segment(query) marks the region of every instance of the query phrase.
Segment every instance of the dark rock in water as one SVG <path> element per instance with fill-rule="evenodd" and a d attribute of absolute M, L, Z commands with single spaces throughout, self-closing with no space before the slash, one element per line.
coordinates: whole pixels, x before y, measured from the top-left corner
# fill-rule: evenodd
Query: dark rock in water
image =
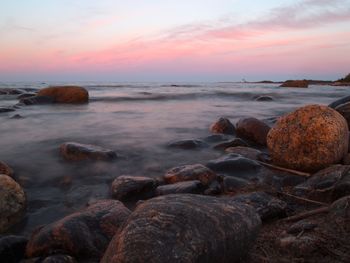
<path fill-rule="evenodd" d="M 116 200 L 101 200 L 83 210 L 69 215 L 58 221 L 37 229 L 31 236 L 26 249 L 26 253 L 27 257 L 48 256 L 52 254 L 59 253 L 67 254 L 81 260 L 88 259 L 94 259 L 98 260 L 103 254 L 111 239 L 120 229 L 124 222 L 130 216 L 130 211 L 120 202 Z"/>
<path fill-rule="evenodd" d="M 181 195 L 169 195 L 151 199 L 140 204 L 128 219 L 119 235 L 114 237 L 107 249 L 101 263 L 130 262 L 145 262 L 152 263 L 175 262 L 199 262 L 204 263 L 215 262 L 219 263 L 240 262 L 247 254 L 258 234 L 261 222 L 259 217 L 251 207 L 243 204 L 232 201 L 232 198 L 219 198 L 187 194 Z"/>
<path fill-rule="evenodd" d="M 89 99 L 89 94 L 87 90 L 85 88 L 77 86 L 54 86 L 42 89 L 38 92 L 38 96 L 42 96 L 51 97 L 54 101 L 56 103 L 66 103 L 73 104 L 88 103 Z"/>
<path fill-rule="evenodd" d="M 147 177 L 135 176 L 119 176 L 113 181 L 111 189 L 112 191 L 112 197 L 118 200 L 135 199 L 145 199 L 153 197 L 155 194 L 154 192 L 158 184 L 156 180 L 152 178 Z"/>
<path fill-rule="evenodd" d="M 294 187 L 305 182 L 307 178 L 302 176 L 286 173 L 274 171 L 273 170 L 269 170 L 268 169 L 269 173 L 266 173 L 263 179 L 263 183 L 268 186 L 272 187 L 277 190 L 281 191 L 286 187 Z"/>
<path fill-rule="evenodd" d="M 239 146 L 235 147 L 230 147 L 225 149 L 225 152 L 230 153 L 242 155 L 243 157 L 254 160 L 260 160 L 260 155 L 261 157 L 263 153 L 260 151 L 253 148 L 246 147 L 242 146 Z"/>
<path fill-rule="evenodd" d="M 337 106 L 350 102 L 350 96 L 345 96 L 347 97 L 344 97 L 340 99 L 335 101 L 328 105 L 328 107 L 335 109 Z"/>
<path fill-rule="evenodd" d="M 10 235 L 8 236 L 0 236 L 0 261 L 5 263 L 16 263 L 23 259 L 25 255 L 25 250 L 28 239 L 22 236 L 16 236 Z"/>
<path fill-rule="evenodd" d="M 254 178 L 258 176 L 257 173 L 260 170 L 261 166 L 258 162 L 244 157 L 238 154 L 229 154 L 207 163 L 206 166 L 211 169 L 215 172 L 218 172 L 238 177 L 249 178 Z"/>
<path fill-rule="evenodd" d="M 225 134 L 234 134 L 235 132 L 235 128 L 233 124 L 231 123 L 229 119 L 223 117 L 221 118 L 210 126 L 210 130 L 212 133 Z"/>
<path fill-rule="evenodd" d="M 208 136 L 205 138 L 204 137 L 204 141 L 211 143 L 220 142 L 226 141 L 232 137 L 233 136 L 229 136 L 222 134 L 215 134 Z"/>
<path fill-rule="evenodd" d="M 0 88 L 0 95 L 15 95 L 22 94 L 24 91 L 20 89 L 8 88 Z"/>
<path fill-rule="evenodd" d="M 196 180 L 192 181 L 190 181 L 180 182 L 173 184 L 158 186 L 156 190 L 156 193 L 159 197 L 160 195 L 179 194 L 189 193 L 192 194 L 199 194 L 203 192 L 204 187 L 200 181 Z"/>
<path fill-rule="evenodd" d="M 347 222 L 350 220 L 350 195 L 348 195 L 336 201 L 331 205 L 330 210 L 329 216 L 332 220 L 337 219 L 343 220 Z"/>
<path fill-rule="evenodd" d="M 1 173 L 0 178 L 0 233 L 1 233 L 7 230 L 12 226 L 19 222 L 22 218 L 24 214 L 26 205 L 26 199 L 25 194 L 21 186 L 10 177 Z"/>
<path fill-rule="evenodd" d="M 346 120 L 348 124 L 349 128 L 350 126 L 350 102 L 349 102 L 342 104 L 335 107 L 335 110 L 341 114 Z"/>
<path fill-rule="evenodd" d="M 46 104 L 50 104 L 54 103 L 54 99 L 52 97 L 46 96 L 31 96 L 33 97 L 28 97 L 20 99 L 20 103 L 24 104 L 25 105 L 29 105 Z"/>
<path fill-rule="evenodd" d="M 273 98 L 271 96 L 261 95 L 263 96 L 259 96 L 254 99 L 256 101 L 273 101 Z"/>
<path fill-rule="evenodd" d="M 200 164 L 195 164 L 193 165 L 186 165 L 173 168 L 167 171 L 164 177 L 164 179 L 166 182 L 171 184 L 184 181 L 189 181 L 198 180 L 204 185 L 208 185 L 213 181 L 217 180 L 217 176 L 213 171 L 206 167 Z"/>
<path fill-rule="evenodd" d="M 168 144 L 168 147 L 173 148 L 177 148 L 187 150 L 197 149 L 202 148 L 208 147 L 208 144 L 203 141 L 199 140 L 191 139 L 186 139 L 188 140 L 183 140 L 172 142 Z"/>
<path fill-rule="evenodd" d="M 0 107 L 0 113 L 12 112 L 16 110 L 12 107 Z"/>
<path fill-rule="evenodd" d="M 24 117 L 19 114 L 16 114 L 11 117 L 9 118 L 12 119 L 23 119 Z"/>
<path fill-rule="evenodd" d="M 248 143 L 243 140 L 239 138 L 236 138 L 231 141 L 227 142 L 224 142 L 214 146 L 214 149 L 219 150 L 225 150 L 226 148 L 233 147 L 237 147 L 239 146 L 244 147 L 249 146 Z"/>
<path fill-rule="evenodd" d="M 308 88 L 309 82 L 306 80 L 289 80 L 285 81 L 282 85 L 279 86 L 282 87 L 287 87 L 304 88 Z"/>
<path fill-rule="evenodd" d="M 287 229 L 287 233 L 292 234 L 299 234 L 302 232 L 310 231 L 314 229 L 319 225 L 317 224 L 306 220 L 302 220 L 302 221 L 297 222 L 290 226 L 288 230 Z"/>
<path fill-rule="evenodd" d="M 242 118 L 244 119 L 240 119 L 236 125 L 236 135 L 240 137 L 251 141 L 259 145 L 261 145 L 265 146 L 266 144 L 267 135 L 271 128 L 268 125 L 261 121 L 255 118 Z"/>
<path fill-rule="evenodd" d="M 222 193 L 223 192 L 223 188 L 221 183 L 217 180 L 212 182 L 211 182 L 209 186 L 204 192 L 205 195 L 217 195 Z M 222 181 L 221 177 L 217 177 L 219 178 L 218 179 L 220 178 L 221 182 Z"/>
<path fill-rule="evenodd" d="M 109 161 L 117 158 L 117 154 L 112 150 L 93 145 L 76 143 L 74 142 L 69 142 L 62 144 L 60 147 L 60 152 L 65 159 L 68 160 L 72 161 L 91 160 L 98 160 Z"/>
<path fill-rule="evenodd" d="M 250 185 L 251 183 L 248 181 L 237 177 L 231 176 L 225 176 L 223 180 L 224 193 L 225 192 L 234 192 L 238 190 L 246 187 Z"/>
<path fill-rule="evenodd" d="M 1 161 L 0 162 L 0 174 L 3 174 L 8 176 L 13 177 L 13 175 L 14 173 L 12 168 L 5 163 Z"/>
<path fill-rule="evenodd" d="M 18 96 L 17 97 L 18 100 L 21 100 L 22 99 L 36 96 L 36 93 L 24 93 Z"/>
<path fill-rule="evenodd" d="M 342 197 L 350 194 L 350 166 L 334 165 L 327 168 L 316 173 L 305 182 L 296 186 L 294 189 L 294 193 L 299 196 L 304 196 L 313 199 L 328 202 Z"/>
<path fill-rule="evenodd" d="M 287 208 L 287 204 L 283 201 L 274 197 L 263 192 L 254 192 L 248 194 L 240 195 L 233 197 L 233 201 L 240 202 L 250 205 L 255 208 L 256 212 L 260 215 L 262 221 L 264 221 L 275 218 L 284 217 L 286 213 Z"/>

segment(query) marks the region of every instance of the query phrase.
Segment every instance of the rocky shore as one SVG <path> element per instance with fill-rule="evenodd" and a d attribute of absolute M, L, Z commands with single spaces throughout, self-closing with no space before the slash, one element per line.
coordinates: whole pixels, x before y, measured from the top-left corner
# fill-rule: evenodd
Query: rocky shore
<path fill-rule="evenodd" d="M 14 229 L 24 218 L 28 205 L 25 186 L 16 176 L 16 170 L 0 160 L 0 262 L 43 263 L 102 262 L 243 262 L 247 263 L 264 262 L 350 262 L 350 170 L 349 135 L 350 97 L 346 97 L 327 105 L 307 105 L 269 122 L 252 117 L 242 118 L 235 124 L 228 118 L 220 118 L 211 124 L 206 138 L 171 141 L 165 146 L 178 151 L 204 151 L 213 149 L 218 152 L 218 157 L 206 162 L 181 165 L 163 171 L 160 177 L 141 171 L 139 177 L 127 174 L 116 176 L 110 186 L 109 198 L 91 201 L 83 208 L 47 225 L 38 226 L 29 236 L 15 235 Z M 89 102 L 89 92 L 82 87 L 72 86 L 62 87 L 56 86 L 39 90 L 6 90 L 17 95 L 20 103 L 7 109 L 36 104 L 84 104 Z M 97 145 L 69 141 L 57 145 L 57 157 L 68 163 L 93 162 L 118 162 L 122 157 L 117 151 Z M 270 99 L 261 99 L 262 104 Z"/>

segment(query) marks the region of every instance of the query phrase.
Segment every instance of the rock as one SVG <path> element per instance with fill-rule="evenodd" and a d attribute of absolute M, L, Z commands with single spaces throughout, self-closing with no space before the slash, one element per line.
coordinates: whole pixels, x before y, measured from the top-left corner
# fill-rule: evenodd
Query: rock
<path fill-rule="evenodd" d="M 183 140 L 172 142 L 168 144 L 168 147 L 173 148 L 177 148 L 187 150 L 197 149 L 202 148 L 208 147 L 208 146 L 204 141 L 192 139 L 186 139 L 188 140 Z"/>
<path fill-rule="evenodd" d="M 296 195 L 301 196 L 307 197 L 311 199 L 326 201 L 331 201 L 350 194 L 350 166 L 337 165 L 333 165 L 316 173 L 305 182 L 296 186 L 293 191 Z"/>
<path fill-rule="evenodd" d="M 288 237 L 284 237 L 279 240 L 278 244 L 281 248 L 290 253 L 292 252 L 294 256 L 304 257 L 305 255 L 309 255 L 313 253 L 315 251 L 319 249 L 320 240 L 314 237 L 310 236 L 303 236 L 299 237 L 291 236 L 286 236 Z"/>
<path fill-rule="evenodd" d="M 36 96 L 36 93 L 23 93 L 18 96 L 17 97 L 18 100 L 21 100 L 22 99 L 31 97 Z"/>
<path fill-rule="evenodd" d="M 10 177 L 13 177 L 14 172 L 13 172 L 12 168 L 11 168 L 5 163 L 1 161 L 0 162 L 0 175 L 2 174 L 6 175 Z"/>
<path fill-rule="evenodd" d="M 111 239 L 120 229 L 124 222 L 130 216 L 130 211 L 120 202 L 116 200 L 102 200 L 80 211 L 67 216 L 60 220 L 40 228 L 33 232 L 26 249 L 26 253 L 27 257 L 47 256 L 57 252 L 67 254 L 80 260 L 95 259 L 99 259 L 103 254 Z"/>
<path fill-rule="evenodd" d="M 222 134 L 214 134 L 209 136 L 208 136 L 204 138 L 204 141 L 211 143 L 220 142 L 226 141 L 230 139 L 232 136 L 230 136 Z"/>
<path fill-rule="evenodd" d="M 24 117 L 19 114 L 16 114 L 11 117 L 9 118 L 12 119 L 23 119 Z"/>
<path fill-rule="evenodd" d="M 0 107 L 0 113 L 3 113 L 12 112 L 16 110 L 12 107 Z"/>
<path fill-rule="evenodd" d="M 274 163 L 279 166 L 302 171 L 313 172 L 320 170 L 334 164 L 339 163 L 348 151 L 349 135 L 348 126 L 345 119 L 337 112 L 329 107 L 317 105 L 310 105 L 301 108 L 279 119 L 275 127 L 269 132 L 267 142 L 270 154 Z"/>
<path fill-rule="evenodd" d="M 297 235 L 301 233 L 302 232 L 310 231 L 314 229 L 319 225 L 317 224 L 306 220 L 302 220 L 295 223 L 288 228 L 287 233 L 292 234 L 297 234 Z"/>
<path fill-rule="evenodd" d="M 204 192 L 205 195 L 217 195 L 222 193 L 223 192 L 223 188 L 221 182 L 220 183 L 217 179 L 216 181 L 211 182 L 209 186 Z M 222 178 L 220 177 L 217 178 L 222 181 Z"/>
<path fill-rule="evenodd" d="M 87 90 L 81 87 L 75 86 L 52 86 L 54 87 L 50 87 L 42 89 L 38 92 L 38 96 L 46 96 L 51 97 L 53 98 L 55 103 L 74 103 L 72 104 L 81 103 L 87 103 L 89 100 L 89 94 Z"/>
<path fill-rule="evenodd" d="M 335 101 L 328 105 L 328 107 L 335 109 L 336 107 L 341 105 L 344 104 L 348 104 L 346 103 L 350 102 L 350 96 L 345 96 L 347 97 L 344 97 L 340 99 Z"/>
<path fill-rule="evenodd" d="M 304 88 L 308 88 L 309 82 L 306 80 L 289 80 L 285 81 L 282 85 L 279 86 L 282 87 L 291 87 Z"/>
<path fill-rule="evenodd" d="M 244 147 L 249 146 L 245 141 L 239 138 L 232 139 L 234 140 L 228 142 L 224 142 L 214 146 L 214 149 L 219 150 L 225 150 L 226 148 L 233 147 L 240 147 L 238 146 Z"/>
<path fill-rule="evenodd" d="M 23 190 L 19 184 L 15 182 L 12 178 L 6 175 L 1 174 L 0 177 L 0 233 L 5 231 L 17 223 L 21 220 L 25 210 L 26 203 L 26 199 L 25 194 Z"/>
<path fill-rule="evenodd" d="M 173 168 L 167 171 L 164 177 L 165 182 L 168 183 L 173 184 L 178 182 L 189 181 L 197 180 L 199 181 L 204 185 L 208 185 L 213 181 L 217 179 L 217 176 L 213 171 L 206 167 L 200 164 L 196 164 L 192 165 L 186 165 Z"/>
<path fill-rule="evenodd" d="M 238 190 L 246 187 L 250 185 L 251 183 L 248 181 L 237 177 L 231 176 L 225 176 L 223 180 L 223 184 L 224 192 L 234 192 Z"/>
<path fill-rule="evenodd" d="M 273 101 L 273 98 L 271 96 L 261 95 L 263 96 L 259 96 L 254 99 L 256 101 Z"/>
<path fill-rule="evenodd" d="M 225 152 L 230 153 L 242 155 L 243 157 L 254 160 L 260 160 L 260 158 L 263 154 L 262 152 L 253 148 L 246 147 L 240 146 L 236 146 L 238 147 L 230 147 L 225 149 Z"/>
<path fill-rule="evenodd" d="M 341 114 L 346 120 L 348 124 L 349 127 L 350 123 L 350 102 L 349 102 L 342 104 L 335 107 L 335 110 Z"/>
<path fill-rule="evenodd" d="M 16 263 L 23 259 L 25 255 L 25 251 L 26 245 L 28 241 L 27 238 L 20 236 L 8 235 L 10 236 L 4 236 L 0 237 L 0 258 L 1 262 L 12 263 Z"/>
<path fill-rule="evenodd" d="M 33 97 L 28 97 L 20 99 L 20 103 L 21 103 L 25 105 L 29 105 L 46 104 L 51 104 L 55 102 L 54 98 L 49 96 L 31 96 Z"/>
<path fill-rule="evenodd" d="M 40 257 L 28 259 L 27 260 L 23 260 L 19 263 L 77 263 L 77 261 L 72 257 L 68 255 L 58 254 L 57 254 L 43 258 L 38 258 Z M 93 260 L 91 261 L 84 261 L 84 263 L 93 263 L 97 262 Z"/>
<path fill-rule="evenodd" d="M 236 125 L 236 135 L 242 138 L 247 139 L 259 145 L 265 146 L 266 144 L 266 138 L 270 128 L 268 125 L 261 121 L 255 118 L 242 118 L 244 119 L 240 119 Z"/>
<path fill-rule="evenodd" d="M 93 160 L 98 160 L 109 161 L 113 160 L 117 158 L 117 154 L 112 150 L 93 145 L 76 143 L 74 142 L 69 142 L 62 144 L 60 147 L 60 152 L 65 159 L 70 161 Z"/>
<path fill-rule="evenodd" d="M 284 217 L 286 213 L 287 208 L 287 204 L 283 201 L 274 197 L 263 192 L 254 192 L 252 193 L 235 196 L 232 198 L 234 201 L 243 203 L 252 206 L 260 216 L 262 221 L 266 221 L 271 219 L 276 218 Z"/>
<path fill-rule="evenodd" d="M 155 190 L 158 184 L 156 180 L 152 178 L 147 177 L 135 176 L 127 176 L 123 175 L 125 176 L 120 176 L 115 179 L 112 184 L 111 191 L 112 189 L 112 197 L 118 200 L 137 199 L 145 199 L 153 197 L 155 194 Z"/>
<path fill-rule="evenodd" d="M 229 119 L 221 117 L 221 118 L 210 126 L 210 130 L 212 133 L 225 134 L 234 134 L 235 132 L 235 128 L 233 124 L 231 123 Z"/>
<path fill-rule="evenodd" d="M 332 220 L 337 219 L 343 220 L 347 222 L 349 221 L 350 217 L 350 195 L 348 195 L 336 201 L 331 205 L 330 210 L 329 216 Z"/>
<path fill-rule="evenodd" d="M 203 192 L 204 187 L 200 181 L 196 180 L 192 181 L 188 181 L 180 182 L 173 184 L 158 186 L 156 190 L 156 195 L 161 196 L 159 195 L 179 194 L 189 193 L 192 194 L 199 194 Z"/>
<path fill-rule="evenodd" d="M 250 206 L 234 202 L 229 198 L 218 198 L 196 195 L 185 194 L 181 195 L 169 195 L 151 199 L 140 204 L 128 219 L 119 235 L 114 237 L 107 249 L 101 263 L 132 262 L 147 262 L 151 263 L 174 262 L 199 262 L 203 263 L 216 262 L 240 262 L 247 254 L 257 236 L 261 223 L 259 217 Z"/>

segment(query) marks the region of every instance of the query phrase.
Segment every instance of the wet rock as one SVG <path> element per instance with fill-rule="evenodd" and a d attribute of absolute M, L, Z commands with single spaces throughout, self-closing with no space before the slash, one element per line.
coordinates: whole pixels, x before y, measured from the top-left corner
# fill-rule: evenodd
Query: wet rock
<path fill-rule="evenodd" d="M 238 190 L 246 187 L 250 185 L 251 183 L 248 181 L 237 177 L 231 176 L 225 176 L 223 180 L 223 184 L 224 192 L 234 192 Z"/>
<path fill-rule="evenodd" d="M 230 147 L 237 147 L 239 146 L 244 147 L 249 146 L 248 143 L 243 140 L 239 138 L 236 138 L 231 141 L 227 142 L 224 142 L 214 146 L 214 149 L 219 150 L 224 150 Z"/>
<path fill-rule="evenodd" d="M 171 184 L 179 182 L 188 181 L 198 180 L 199 181 L 204 185 L 208 185 L 213 181 L 217 179 L 217 176 L 213 171 L 206 167 L 200 164 L 195 164 L 193 165 L 186 165 L 173 168 L 167 171 L 164 177 L 165 182 Z"/>
<path fill-rule="evenodd" d="M 335 110 L 341 114 L 346 120 L 348 124 L 349 127 L 350 125 L 350 102 L 349 102 L 342 104 L 335 107 Z"/>
<path fill-rule="evenodd" d="M 208 135 L 205 139 L 204 137 L 204 141 L 209 142 L 207 143 L 212 143 L 221 142 L 229 140 L 232 136 L 228 136 L 223 134 L 214 134 L 209 136 Z"/>
<path fill-rule="evenodd" d="M 235 147 L 230 147 L 225 149 L 225 152 L 230 153 L 242 155 L 243 157 L 254 160 L 259 160 L 263 153 L 260 151 L 253 148 L 246 147 L 242 146 L 239 146 Z"/>
<path fill-rule="evenodd" d="M 156 195 L 161 196 L 159 195 L 179 194 L 189 193 L 192 194 L 199 194 L 203 192 L 204 187 L 200 181 L 196 180 L 192 181 L 188 181 L 180 182 L 173 184 L 158 186 L 156 190 Z"/>
<path fill-rule="evenodd" d="M 267 186 L 271 187 L 278 191 L 283 191 L 284 188 L 289 187 L 294 187 L 303 183 L 307 180 L 307 178 L 302 176 L 292 174 L 284 172 L 280 172 L 272 170 L 267 170 L 270 171 L 266 173 L 263 179 L 263 183 Z"/>
<path fill-rule="evenodd" d="M 331 205 L 330 210 L 329 216 L 332 220 L 336 219 L 340 219 L 346 221 L 348 221 L 350 218 L 350 195 L 348 196 L 346 196 L 336 201 Z"/>
<path fill-rule="evenodd" d="M 18 96 L 17 97 L 18 100 L 21 100 L 22 99 L 31 97 L 36 96 L 36 93 L 23 93 Z"/>
<path fill-rule="evenodd" d="M 112 189 L 112 197 L 118 200 L 137 199 L 145 199 L 153 197 L 155 194 L 155 190 L 158 184 L 156 180 L 152 178 L 147 177 L 135 176 L 127 176 L 123 175 L 125 176 L 120 176 L 115 179 L 112 184 L 111 191 Z"/>
<path fill-rule="evenodd" d="M 201 140 L 189 139 L 185 140 L 182 140 L 168 143 L 168 147 L 173 148 L 177 148 L 187 150 L 198 149 L 208 147 L 208 144 Z"/>
<path fill-rule="evenodd" d="M 349 101 L 350 103 L 350 96 L 345 96 L 347 97 L 344 97 L 340 99 L 335 101 L 328 105 L 328 107 L 335 109 L 337 106 L 348 103 Z"/>
<path fill-rule="evenodd" d="M 0 177 L 0 233 L 4 232 L 12 226 L 19 222 L 22 218 L 25 210 L 26 203 L 26 199 L 25 194 L 23 190 L 19 184 L 15 182 L 12 178 L 6 175 L 1 174 Z"/>
<path fill-rule="evenodd" d="M 279 86 L 282 87 L 289 87 L 304 88 L 308 88 L 309 82 L 306 80 L 289 80 L 285 81 L 282 85 Z"/>
<path fill-rule="evenodd" d="M 287 233 L 292 234 L 299 234 L 303 232 L 311 231 L 317 227 L 319 225 L 317 224 L 306 220 L 302 220 L 300 221 L 295 223 L 288 228 Z"/>
<path fill-rule="evenodd" d="M 229 154 L 207 163 L 206 166 L 211 169 L 215 172 L 223 173 L 227 175 L 230 175 L 238 177 L 249 178 L 254 178 L 258 176 L 257 173 L 260 170 L 261 166 L 258 162 L 244 157 L 238 154 Z"/>
<path fill-rule="evenodd" d="M 31 96 L 33 97 L 28 97 L 20 99 L 20 103 L 24 104 L 25 105 L 29 105 L 46 104 L 51 104 L 55 102 L 54 98 L 53 97 L 45 96 Z"/>
<path fill-rule="evenodd" d="M 252 193 L 240 195 L 233 197 L 234 201 L 243 203 L 252 206 L 260 216 L 262 221 L 266 221 L 271 219 L 276 218 L 284 217 L 286 213 L 287 208 L 287 204 L 283 201 L 274 197 L 263 192 L 254 192 Z"/>
<path fill-rule="evenodd" d="M 9 118 L 12 119 L 23 119 L 24 117 L 19 114 L 16 114 L 11 117 Z"/>
<path fill-rule="evenodd" d="M 76 143 L 74 142 L 69 142 L 62 144 L 60 147 L 60 152 L 63 157 L 67 160 L 73 161 L 90 160 L 99 160 L 108 161 L 113 160 L 117 158 L 117 154 L 112 150 L 93 145 Z"/>
<path fill-rule="evenodd" d="M 67 254 L 81 260 L 90 259 L 99 259 L 102 255 L 112 238 L 118 231 L 128 217 L 130 212 L 122 203 L 116 200 L 103 200 L 95 203 L 85 209 L 67 216 L 60 220 L 40 228 L 33 232 L 26 249 L 26 253 L 27 257 L 31 257 L 46 256 L 57 253 Z"/>
<path fill-rule="evenodd" d="M 75 86 L 52 86 L 54 87 L 50 87 L 42 89 L 38 92 L 38 96 L 46 96 L 51 97 L 53 98 L 55 103 L 70 103 L 74 104 L 87 103 L 89 100 L 89 94 L 87 90 L 81 87 Z"/>
<path fill-rule="evenodd" d="M 210 126 L 210 130 L 212 133 L 225 134 L 234 134 L 235 132 L 235 128 L 233 124 L 231 123 L 229 119 L 223 117 L 221 118 Z"/>
<path fill-rule="evenodd" d="M 254 99 L 256 101 L 273 101 L 273 98 L 270 96 L 269 96 L 261 95 L 263 96 L 259 96 Z"/>
<path fill-rule="evenodd" d="M 296 186 L 294 189 L 294 193 L 299 196 L 304 196 L 312 199 L 325 201 L 329 201 L 334 200 L 349 194 L 350 192 L 350 166 L 336 165 L 327 168 L 316 173 L 305 182 Z"/>
<path fill-rule="evenodd" d="M 11 167 L 10 167 L 5 163 L 1 161 L 0 162 L 0 174 L 3 174 L 8 176 L 13 177 L 14 172 L 13 171 Z"/>
<path fill-rule="evenodd" d="M 234 202 L 229 198 L 218 198 L 196 195 L 185 194 L 181 195 L 169 195 L 151 199 L 140 204 L 127 221 L 119 235 L 114 237 L 107 249 L 101 263 L 128 262 L 147 262 L 151 263 L 162 262 L 199 262 L 203 263 L 210 262 L 239 262 L 247 253 L 257 236 L 261 222 L 258 216 L 250 206 Z"/>
<path fill-rule="evenodd" d="M 261 121 L 255 118 L 242 118 L 244 119 L 240 119 L 236 125 L 236 135 L 240 137 L 251 141 L 259 145 L 263 145 L 264 146 L 266 145 L 266 141 L 267 135 L 270 129 L 268 125 Z"/>
<path fill-rule="evenodd" d="M 20 89 L 8 88 L 0 88 L 0 95 L 17 95 L 23 93 L 24 91 Z"/>
<path fill-rule="evenodd" d="M 0 107 L 0 113 L 3 113 L 12 112 L 16 110 L 12 107 Z"/>
<path fill-rule="evenodd" d="M 267 141 L 270 154 L 274 163 L 280 166 L 301 171 L 314 172 L 340 162 L 348 151 L 349 135 L 348 126 L 346 120 L 337 112 L 329 107 L 317 105 L 310 105 L 301 108 L 279 119 L 274 128 L 269 132 Z"/>
<path fill-rule="evenodd" d="M 25 255 L 25 250 L 27 242 L 28 242 L 27 238 L 20 236 L 8 235 L 10 236 L 0 236 L 0 261 L 5 263 L 16 263 L 23 259 Z"/>

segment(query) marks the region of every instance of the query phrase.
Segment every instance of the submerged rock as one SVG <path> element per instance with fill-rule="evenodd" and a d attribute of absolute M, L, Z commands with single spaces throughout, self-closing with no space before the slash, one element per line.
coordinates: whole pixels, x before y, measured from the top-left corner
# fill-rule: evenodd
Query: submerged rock
<path fill-rule="evenodd" d="M 26 200 L 25 194 L 21 186 L 10 177 L 6 175 L 1 174 L 0 177 L 0 233 L 4 232 L 12 226 L 19 222 L 22 218 L 25 212 Z"/>
<path fill-rule="evenodd" d="M 214 134 L 209 136 L 208 136 L 204 138 L 204 141 L 211 143 L 222 142 L 229 140 L 232 136 L 221 134 Z"/>
<path fill-rule="evenodd" d="M 3 113 L 12 112 L 16 110 L 12 107 L 0 107 L 0 113 Z"/>
<path fill-rule="evenodd" d="M 25 104 L 23 105 L 28 105 L 45 104 L 51 104 L 55 102 L 54 98 L 53 97 L 45 96 L 32 96 L 30 97 L 25 97 L 20 99 L 20 103 Z"/>
<path fill-rule="evenodd" d="M 223 117 L 221 118 L 210 126 L 210 130 L 212 133 L 225 134 L 234 134 L 235 132 L 235 128 L 233 124 L 231 123 L 229 119 Z"/>
<path fill-rule="evenodd" d="M 36 96 L 36 93 L 24 93 L 22 94 L 21 94 L 18 96 L 17 97 L 18 100 L 21 100 L 22 99 Z"/>
<path fill-rule="evenodd" d="M 151 263 L 176 262 L 199 262 L 204 263 L 215 262 L 219 263 L 230 262 L 240 262 L 248 252 L 257 236 L 261 223 L 259 217 L 251 207 L 243 204 L 234 202 L 229 198 L 216 198 L 197 195 L 185 194 L 181 195 L 170 195 L 154 198 L 144 202 L 138 206 L 127 221 L 119 235 L 114 237 L 107 249 L 101 263 L 132 262 L 147 262 Z"/>
<path fill-rule="evenodd" d="M 0 162 L 0 174 L 3 174 L 8 176 L 13 177 L 14 172 L 13 171 L 11 167 L 10 167 L 5 163 L 1 161 Z"/>
<path fill-rule="evenodd" d="M 264 146 L 266 145 L 266 141 L 267 135 L 270 129 L 268 125 L 261 121 L 255 118 L 242 118 L 244 119 L 240 119 L 236 125 L 236 130 L 237 136 L 241 137 L 242 138 L 247 139 L 259 145 L 263 145 Z"/>
<path fill-rule="evenodd" d="M 173 184 L 158 186 L 156 190 L 156 195 L 161 196 L 159 195 L 179 194 L 189 193 L 190 194 L 199 194 L 203 192 L 204 188 L 203 184 L 199 181 L 197 180 L 193 180 L 195 181 L 190 181 L 180 182 Z"/>
<path fill-rule="evenodd" d="M 238 147 L 230 147 L 225 149 L 225 152 L 230 153 L 242 155 L 243 157 L 254 160 L 260 160 L 260 159 L 263 154 L 262 152 L 253 148 L 246 147 L 240 146 L 236 146 Z"/>
<path fill-rule="evenodd" d="M 111 191 L 112 189 L 112 197 L 118 200 L 135 199 L 145 199 L 153 197 L 155 193 L 154 192 L 158 184 L 156 180 L 152 178 L 147 177 L 135 176 L 127 176 L 123 175 L 125 176 L 120 176 L 115 179 L 112 184 Z"/>
<path fill-rule="evenodd" d="M 84 88 L 77 86 L 52 86 L 54 87 L 50 87 L 42 89 L 38 92 L 38 96 L 44 96 L 51 97 L 53 98 L 55 103 L 73 103 L 71 104 L 87 103 L 89 100 L 89 95 L 88 91 Z"/>
<path fill-rule="evenodd" d="M 208 185 L 213 181 L 217 179 L 217 176 L 213 171 L 206 167 L 200 164 L 195 164 L 193 165 L 186 165 L 173 168 L 167 171 L 164 177 L 164 179 L 166 182 L 171 184 L 184 181 L 189 181 L 198 180 L 204 185 Z"/>
<path fill-rule="evenodd" d="M 223 188 L 224 192 L 234 192 L 240 189 L 247 187 L 251 184 L 250 182 L 244 179 L 232 176 L 225 176 L 223 180 Z"/>
<path fill-rule="evenodd" d="M 189 139 L 185 140 L 183 140 L 172 142 L 168 144 L 168 147 L 173 148 L 185 149 L 186 150 L 196 149 L 208 147 L 208 144 L 201 140 Z"/>
<path fill-rule="evenodd" d="M 10 236 L 0 236 L 0 258 L 1 262 L 8 263 L 16 263 L 23 259 L 25 255 L 25 251 L 26 245 L 28 241 L 26 237 L 20 236 L 8 235 Z"/>
<path fill-rule="evenodd" d="M 224 142 L 214 146 L 214 149 L 219 150 L 225 150 L 230 147 L 240 147 L 238 146 L 244 147 L 249 146 L 248 143 L 243 140 L 239 138 L 236 138 L 231 141 L 228 142 Z"/>
<path fill-rule="evenodd" d="M 273 98 L 271 96 L 263 95 L 261 96 L 259 96 L 254 99 L 256 101 L 273 101 Z"/>
<path fill-rule="evenodd" d="M 118 231 L 130 214 L 130 211 L 120 202 L 116 200 L 101 200 L 83 210 L 67 216 L 60 220 L 40 228 L 33 232 L 26 249 L 26 253 L 27 257 L 47 256 L 57 252 L 67 254 L 75 257 L 78 259 L 99 259 L 103 254 L 111 239 Z"/>
<path fill-rule="evenodd" d="M 60 147 L 60 152 L 65 159 L 68 160 L 72 161 L 91 160 L 100 160 L 109 161 L 117 158 L 117 154 L 112 150 L 93 145 L 76 143 L 74 142 L 69 142 L 62 144 Z"/>
<path fill-rule="evenodd" d="M 282 85 L 281 83 L 280 87 L 289 87 L 304 88 L 308 88 L 309 82 L 306 80 L 289 80 L 285 81 Z"/>
<path fill-rule="evenodd" d="M 273 162 L 277 165 L 292 169 L 304 171 L 313 172 L 320 170 L 334 164 L 339 163 L 348 151 L 349 135 L 348 126 L 346 120 L 337 112 L 329 107 L 317 105 L 310 105 L 301 108 L 279 119 L 275 127 L 271 129 L 268 135 L 268 146 Z"/>

